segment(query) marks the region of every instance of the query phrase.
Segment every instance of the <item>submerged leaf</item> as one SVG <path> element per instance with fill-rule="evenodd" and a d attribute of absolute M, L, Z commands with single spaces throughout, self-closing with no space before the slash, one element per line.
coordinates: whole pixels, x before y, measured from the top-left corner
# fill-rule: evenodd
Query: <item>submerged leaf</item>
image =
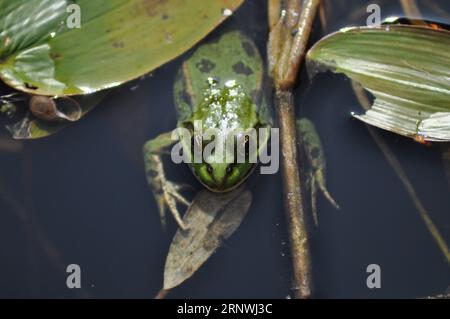
<path fill-rule="evenodd" d="M 60 98 L 54 101 L 56 109 L 54 114 L 49 115 L 54 117 L 53 120 L 47 120 L 45 121 L 33 115 L 31 111 L 26 113 L 24 117 L 18 122 L 7 127 L 11 133 L 13 138 L 18 140 L 43 138 L 58 132 L 67 126 L 71 121 L 75 121 L 91 110 L 106 97 L 108 90 L 94 94 L 77 97 L 77 99 Z"/>
<path fill-rule="evenodd" d="M 179 285 L 192 276 L 211 255 L 220 247 L 223 240 L 231 236 L 237 229 L 246 215 L 250 206 L 252 197 L 250 192 L 242 187 L 228 193 L 214 193 L 204 190 L 197 195 L 185 216 L 184 221 L 188 228 L 187 231 L 178 230 L 173 240 L 166 260 L 164 276 L 164 289 L 169 290 Z"/>
<path fill-rule="evenodd" d="M 353 115 L 357 118 L 369 124 L 409 137 L 427 141 L 450 141 L 450 32 L 417 26 L 392 25 L 373 28 L 364 27 L 346 29 L 333 34 L 319 41 L 308 53 L 307 58 L 310 69 L 320 70 L 329 69 L 337 73 L 343 73 L 359 83 L 376 97 L 372 108 L 363 115 Z"/>
<path fill-rule="evenodd" d="M 6 83 L 16 89 L 33 94 L 55 96 L 85 94 L 119 85 L 149 72 L 183 53 L 204 37 L 241 5 L 244 0 L 113 0 L 103 1 L 81 0 L 0 0 L 0 78 Z M 72 17 L 67 7 L 72 4 L 79 5 L 81 17 L 81 28 L 69 28 L 66 22 Z"/>

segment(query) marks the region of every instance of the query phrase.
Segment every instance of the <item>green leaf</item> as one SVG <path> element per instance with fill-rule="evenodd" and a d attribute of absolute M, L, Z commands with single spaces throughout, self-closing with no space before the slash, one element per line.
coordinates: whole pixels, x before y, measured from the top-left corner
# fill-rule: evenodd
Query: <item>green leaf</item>
<path fill-rule="evenodd" d="M 111 0 L 106 1 L 92 0 L 0 0 L 0 78 L 15 89 L 34 94 L 56 96 L 85 94 L 116 86 L 145 74 L 185 52 L 205 36 L 242 4 L 243 0 Z M 66 9 L 71 4 L 78 4 L 81 9 L 81 28 L 68 29 L 66 21 L 72 16 Z"/>
<path fill-rule="evenodd" d="M 331 70 L 337 73 L 343 73 L 360 84 L 376 97 L 372 108 L 363 115 L 353 115 L 357 118 L 369 124 L 412 138 L 419 138 L 428 141 L 450 141 L 450 35 L 448 31 L 415 26 L 393 25 L 373 28 L 364 27 L 344 29 L 321 40 L 307 53 L 308 67 L 313 71 Z"/>
<path fill-rule="evenodd" d="M 67 0 L 51 0 L 15 1 L 1 0 L 0 5 L 0 57 L 2 60 L 14 53 L 28 48 L 51 38 L 51 33 L 61 28 L 61 23 L 66 17 L 66 8 L 69 3 Z"/>

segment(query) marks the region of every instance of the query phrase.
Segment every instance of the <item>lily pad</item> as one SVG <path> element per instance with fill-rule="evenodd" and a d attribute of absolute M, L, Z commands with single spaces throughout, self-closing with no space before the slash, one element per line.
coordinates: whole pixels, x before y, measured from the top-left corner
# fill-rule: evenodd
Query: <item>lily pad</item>
<path fill-rule="evenodd" d="M 56 96 L 86 94 L 116 86 L 145 74 L 185 52 L 205 36 L 242 4 L 244 0 L 113 0 L 103 1 L 81 0 L 0 0 L 0 79 L 17 90 L 39 95 Z M 77 13 L 76 8 L 80 8 L 81 28 L 70 28 L 67 22 Z"/>
<path fill-rule="evenodd" d="M 0 79 L 15 89 L 35 95 L 53 96 L 82 95 L 116 86 L 145 74 L 185 52 L 205 36 L 242 4 L 244 0 L 194 0 L 188 2 L 184 0 L 114 0 L 102 1 L 80 0 L 0 0 Z M 68 125 L 68 121 L 46 122 L 28 113 L 19 122 L 8 127 L 15 139 L 33 139 L 45 137 L 57 132 Z M 84 115 L 105 96 L 103 92 L 96 96 L 90 95 L 85 98 L 78 98 Z M 80 28 L 70 28 L 66 22 L 72 19 L 75 7 L 80 9 Z"/>
<path fill-rule="evenodd" d="M 327 70 L 344 74 L 359 83 L 376 97 L 372 108 L 362 115 L 354 114 L 355 117 L 367 123 L 398 134 L 423 141 L 450 142 L 450 32 L 419 26 L 389 25 L 378 27 L 361 27 L 344 29 L 319 41 L 307 54 L 308 67 L 312 72 Z"/>
<path fill-rule="evenodd" d="M 189 228 L 186 231 L 178 230 L 171 244 L 165 265 L 164 280 L 164 289 L 169 290 L 179 285 L 191 277 L 209 258 L 221 245 L 223 240 L 231 236 L 237 229 L 248 212 L 252 199 L 251 192 L 241 187 L 231 192 L 221 194 L 209 192 L 205 190 L 200 192 L 195 198 L 184 218 L 185 225 Z"/>

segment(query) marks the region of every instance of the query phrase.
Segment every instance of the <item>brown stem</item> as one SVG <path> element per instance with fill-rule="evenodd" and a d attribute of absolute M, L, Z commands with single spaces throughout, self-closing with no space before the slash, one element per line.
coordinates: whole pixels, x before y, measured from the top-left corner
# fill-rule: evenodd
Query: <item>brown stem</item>
<path fill-rule="evenodd" d="M 326 8 L 324 4 L 324 0 L 321 0 L 319 6 L 319 16 L 322 29 L 322 31 L 325 35 L 326 34 L 328 29 L 327 14 Z"/>
<path fill-rule="evenodd" d="M 286 27 L 290 30 L 291 30 L 297 27 L 300 19 L 300 17 L 299 13 L 302 12 L 302 0 L 292 0 L 286 3 L 286 15 L 287 19 L 286 20 Z"/>
<path fill-rule="evenodd" d="M 421 17 L 421 14 L 417 4 L 415 0 L 400 0 L 401 5 L 404 12 L 408 17 L 413 18 L 417 18 Z"/>
<path fill-rule="evenodd" d="M 279 20 L 281 9 L 281 1 L 283 0 L 268 0 L 268 14 L 269 28 L 272 30 L 278 22 Z"/>
<path fill-rule="evenodd" d="M 169 293 L 171 291 L 169 290 L 161 289 L 154 298 L 155 299 L 165 299 Z"/>
<path fill-rule="evenodd" d="M 4 138 L 0 138 L 0 152 L 16 153 L 21 151 L 22 149 L 22 143 L 18 141 L 10 139 Z"/>
<path fill-rule="evenodd" d="M 271 24 L 271 32 L 269 37 L 268 46 L 269 71 L 274 81 L 275 89 L 275 103 L 280 129 L 284 199 L 289 236 L 290 242 L 296 292 L 296 298 L 309 298 L 311 294 L 311 264 L 309 244 L 309 235 L 303 197 L 303 185 L 300 179 L 300 170 L 303 166 L 302 159 L 298 154 L 298 147 L 301 146 L 301 141 L 297 142 L 297 135 L 296 131 L 294 101 L 292 90 L 296 82 L 298 72 L 305 54 L 313 22 L 317 12 L 320 0 L 309 0 L 303 1 L 303 9 L 299 0 L 288 0 L 284 2 L 284 7 L 280 7 L 279 19 L 277 23 Z M 273 7 L 269 10 L 272 21 L 274 16 Z M 274 2 L 268 2 L 274 6 Z"/>
<path fill-rule="evenodd" d="M 404 12 L 407 17 L 412 18 L 421 19 L 422 15 L 418 6 L 415 0 L 400 0 L 401 5 Z M 414 22 L 415 25 L 419 25 L 426 26 L 427 24 L 426 22 L 419 20 Z"/>
<path fill-rule="evenodd" d="M 288 230 L 293 264 L 295 288 L 297 289 L 296 298 L 309 298 L 311 295 L 311 266 L 309 246 L 309 234 L 307 226 L 307 220 L 304 207 L 303 193 L 303 185 L 300 180 L 300 175 L 299 170 L 302 166 L 299 160 L 296 128 L 293 95 L 291 91 L 280 91 L 276 93 L 276 105 L 280 127 L 280 134 L 282 154 L 282 166 L 284 193 L 284 197 Z"/>
<path fill-rule="evenodd" d="M 304 4 L 299 22 L 297 26 L 296 34 L 293 41 L 290 53 L 290 57 L 287 70 L 283 79 L 280 84 L 280 87 L 286 89 L 292 89 L 295 85 L 298 73 L 306 52 L 306 49 L 314 20 L 315 19 L 320 0 L 309 0 L 304 2 Z"/>

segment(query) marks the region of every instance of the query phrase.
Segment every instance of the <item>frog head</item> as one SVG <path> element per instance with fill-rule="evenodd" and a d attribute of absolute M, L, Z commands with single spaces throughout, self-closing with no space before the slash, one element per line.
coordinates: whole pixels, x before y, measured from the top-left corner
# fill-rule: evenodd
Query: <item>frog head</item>
<path fill-rule="evenodd" d="M 204 93 L 204 98 L 188 122 L 184 123 L 185 127 L 189 128 L 192 132 L 191 150 L 190 154 L 193 159 L 193 149 L 202 150 L 201 162 L 190 165 L 194 174 L 205 187 L 212 191 L 219 192 L 230 191 L 244 182 L 256 166 L 259 152 L 266 143 L 266 139 L 260 144 L 259 135 L 260 120 L 253 101 L 238 84 L 233 81 L 229 81 L 222 87 L 215 83 L 209 86 Z M 195 132 L 196 122 L 202 125 L 201 135 Z"/>
<path fill-rule="evenodd" d="M 246 180 L 256 166 L 256 163 L 250 161 L 247 153 L 244 161 L 237 161 L 234 152 L 225 150 L 225 155 L 234 159 L 231 163 L 224 160 L 220 160 L 213 154 L 200 163 L 191 165 L 194 174 L 197 178 L 205 187 L 214 192 L 227 192 L 237 187 Z"/>

